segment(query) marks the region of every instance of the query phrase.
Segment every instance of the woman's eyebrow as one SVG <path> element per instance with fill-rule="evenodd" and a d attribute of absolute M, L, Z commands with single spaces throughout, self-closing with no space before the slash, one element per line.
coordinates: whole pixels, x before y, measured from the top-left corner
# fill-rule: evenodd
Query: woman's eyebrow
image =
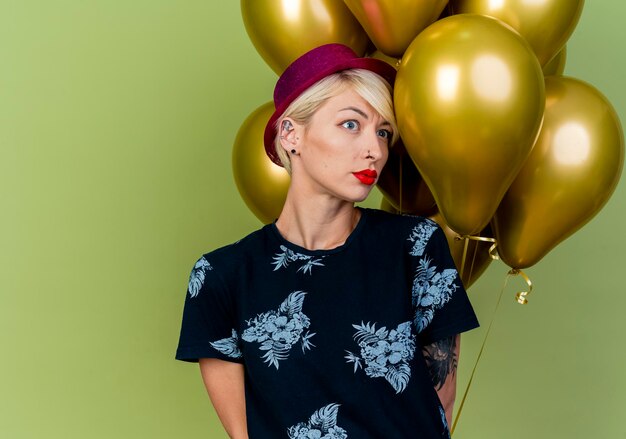
<path fill-rule="evenodd" d="M 342 111 L 351 110 L 359 114 L 366 119 L 368 119 L 368 117 L 366 113 L 358 108 L 354 107 L 350 106 L 352 107 L 347 107 L 340 110 L 338 111 Z"/>
<path fill-rule="evenodd" d="M 363 111 L 356 107 L 347 107 L 339 110 L 339 111 L 343 111 L 350 110 L 355 112 L 359 114 L 367 120 L 368 118 L 367 114 Z M 391 126 L 391 123 L 387 121 L 384 121 L 379 125 L 384 126 Z"/>

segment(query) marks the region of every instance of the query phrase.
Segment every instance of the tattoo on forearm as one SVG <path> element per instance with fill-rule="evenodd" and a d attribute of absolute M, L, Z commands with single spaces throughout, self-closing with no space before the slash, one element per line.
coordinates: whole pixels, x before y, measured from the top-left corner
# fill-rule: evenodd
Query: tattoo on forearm
<path fill-rule="evenodd" d="M 448 375 L 456 373 L 457 365 L 457 357 L 455 352 L 456 344 L 456 337 L 452 336 L 441 340 L 427 346 L 423 347 L 423 353 L 427 366 L 436 389 L 440 390 L 445 382 Z"/>

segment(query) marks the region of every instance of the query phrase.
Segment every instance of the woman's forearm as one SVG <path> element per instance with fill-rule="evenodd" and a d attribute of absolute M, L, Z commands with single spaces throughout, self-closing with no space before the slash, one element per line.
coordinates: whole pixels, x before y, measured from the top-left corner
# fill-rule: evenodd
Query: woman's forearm
<path fill-rule="evenodd" d="M 231 439 L 248 439 L 246 420 L 244 384 L 244 368 L 241 364 L 209 358 L 199 360 L 202 378 L 212 403 L 224 428 Z"/>

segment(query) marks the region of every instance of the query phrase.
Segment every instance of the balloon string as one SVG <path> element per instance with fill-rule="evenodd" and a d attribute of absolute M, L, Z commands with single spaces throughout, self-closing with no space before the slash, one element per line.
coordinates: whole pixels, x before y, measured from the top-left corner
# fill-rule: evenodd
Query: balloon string
<path fill-rule="evenodd" d="M 465 239 L 465 236 L 464 239 L 464 247 L 461 264 L 460 275 L 463 280 L 464 273 L 467 254 L 469 243 L 469 239 Z"/>
<path fill-rule="evenodd" d="M 524 291 L 516 293 L 516 299 L 518 303 L 527 305 L 528 301 L 525 297 L 532 292 L 533 284 L 527 275 L 521 269 L 511 269 L 506 276 L 493 313 L 492 318 L 487 329 L 485 336 L 478 355 L 470 376 L 468 383 L 452 426 L 451 433 L 452 435 L 454 433 L 471 386 L 474 378 L 477 367 L 481 358 L 489 335 L 499 307 L 503 293 L 507 286 L 508 282 L 511 277 L 519 275 L 525 280 L 528 286 L 528 291 Z"/>
<path fill-rule="evenodd" d="M 403 167 L 403 160 L 404 154 L 400 154 L 400 159 L 399 163 L 400 163 L 398 175 L 399 175 L 399 196 L 400 200 L 399 201 L 400 213 L 403 213 L 403 173 L 402 175 Z"/>
<path fill-rule="evenodd" d="M 474 254 L 471 267 L 470 268 L 469 276 L 464 277 L 465 271 L 465 266 L 467 255 L 469 240 L 492 243 L 492 244 L 488 251 L 490 257 L 494 260 L 500 260 L 499 256 L 497 252 L 497 243 L 496 239 L 487 237 L 476 236 L 466 235 L 456 235 L 454 239 L 457 240 L 465 240 L 463 253 L 461 263 L 460 273 L 461 279 L 467 279 L 468 284 L 473 270 L 476 254 L 477 248 L 474 248 Z"/>
<path fill-rule="evenodd" d="M 459 240 L 461 239 L 476 240 L 474 241 L 488 242 L 492 243 L 492 244 L 488 251 L 490 256 L 494 260 L 499 260 L 500 258 L 497 251 L 497 242 L 495 238 L 483 237 L 479 236 L 467 235 L 458 235 L 454 238 Z"/>
<path fill-rule="evenodd" d="M 470 280 L 471 282 L 473 272 L 475 265 L 477 255 L 478 251 L 478 245 L 475 245 L 472 257 L 472 261 L 470 267 L 469 273 L 467 277 L 467 283 L 469 286 Z"/>
<path fill-rule="evenodd" d="M 488 338 L 500 304 L 502 296 L 507 284 L 508 276 L 507 276 L 504 283 L 497 300 L 493 313 L 480 349 L 475 363 L 472 370 L 469 380 L 460 404 L 451 430 L 451 434 L 454 434 L 457 425 L 459 420 L 465 403 L 475 375 L 476 370 L 481 358 Z"/>
<path fill-rule="evenodd" d="M 520 275 L 528 285 L 528 291 L 523 291 L 517 292 L 515 296 L 518 303 L 524 305 L 528 303 L 527 296 L 531 293 L 533 289 L 533 285 L 530 279 L 522 270 L 518 269 L 511 269 L 507 275 L 507 281 L 510 276 L 515 276 Z"/>

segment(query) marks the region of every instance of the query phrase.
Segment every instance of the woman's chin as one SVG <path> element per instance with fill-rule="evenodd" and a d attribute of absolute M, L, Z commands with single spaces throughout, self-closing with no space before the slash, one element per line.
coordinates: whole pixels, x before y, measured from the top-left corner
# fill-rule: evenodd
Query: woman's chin
<path fill-rule="evenodd" d="M 373 184 L 372 186 L 362 188 L 359 190 L 354 192 L 345 198 L 348 201 L 354 202 L 356 203 L 361 202 L 367 199 L 373 188 Z"/>

